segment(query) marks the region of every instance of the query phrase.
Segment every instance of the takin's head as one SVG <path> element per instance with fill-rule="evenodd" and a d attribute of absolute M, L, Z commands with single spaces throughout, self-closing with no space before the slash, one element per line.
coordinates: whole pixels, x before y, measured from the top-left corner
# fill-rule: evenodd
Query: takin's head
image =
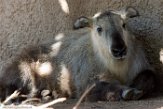
<path fill-rule="evenodd" d="M 93 16 L 92 18 L 82 17 L 78 18 L 74 24 L 74 29 L 80 29 L 78 28 L 88 27 L 91 29 L 91 33 L 94 49 L 103 56 L 108 57 L 108 55 L 112 57 L 113 59 L 120 60 L 124 59 L 126 57 L 128 50 L 129 41 L 131 36 L 130 36 L 128 31 L 126 27 L 126 19 L 128 18 L 135 17 L 139 15 L 138 11 L 131 7 L 129 7 L 121 11 L 107 11 L 102 13 L 98 13 Z"/>

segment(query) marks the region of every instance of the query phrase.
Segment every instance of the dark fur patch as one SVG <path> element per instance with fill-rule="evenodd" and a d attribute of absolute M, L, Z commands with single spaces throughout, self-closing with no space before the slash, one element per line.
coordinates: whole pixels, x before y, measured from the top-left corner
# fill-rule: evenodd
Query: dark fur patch
<path fill-rule="evenodd" d="M 136 78 L 135 78 L 130 86 L 130 87 L 135 88 L 139 90 L 141 90 L 145 93 L 143 94 L 146 94 L 154 90 L 156 86 L 156 77 L 155 73 L 151 70 L 145 70 L 143 71 L 136 76 Z"/>
<path fill-rule="evenodd" d="M 117 101 L 121 99 L 121 93 L 122 91 L 118 84 L 113 84 L 101 81 L 102 82 L 97 82 L 96 85 L 90 92 L 86 98 L 86 100 L 91 101 Z"/>

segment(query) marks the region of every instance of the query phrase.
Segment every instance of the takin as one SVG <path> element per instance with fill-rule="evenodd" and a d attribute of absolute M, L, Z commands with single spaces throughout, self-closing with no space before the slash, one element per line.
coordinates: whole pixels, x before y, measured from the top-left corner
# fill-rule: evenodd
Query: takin
<path fill-rule="evenodd" d="M 74 24 L 76 29 L 68 34 L 61 33 L 55 37 L 54 41 L 50 41 L 46 43 L 39 45 L 33 45 L 24 49 L 6 69 L 3 73 L 0 74 L 0 96 L 2 101 L 8 96 L 14 92 L 15 90 L 19 90 L 22 94 L 26 94 L 31 97 L 41 96 L 42 90 L 50 90 L 52 97 L 63 97 L 76 98 L 80 97 L 87 87 L 94 83 L 96 84 L 94 88 L 89 92 L 87 99 L 91 101 L 104 100 L 135 100 L 139 99 L 151 91 L 155 88 L 155 74 L 148 62 L 143 51 L 143 47 L 138 39 L 132 33 L 127 30 L 126 23 L 127 19 L 138 16 L 138 11 L 131 7 L 125 9 L 122 11 L 108 11 L 102 12 L 95 14 L 92 18 L 83 17 L 79 17 Z M 81 27 L 83 29 L 77 29 Z"/>

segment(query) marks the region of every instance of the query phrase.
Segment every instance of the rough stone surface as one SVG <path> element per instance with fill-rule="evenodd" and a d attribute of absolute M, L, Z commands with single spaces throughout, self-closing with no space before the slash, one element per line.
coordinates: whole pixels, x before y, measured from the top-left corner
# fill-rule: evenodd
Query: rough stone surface
<path fill-rule="evenodd" d="M 63 11 L 60 3 L 65 3 L 66 0 L 0 0 L 0 72 L 2 72 L 6 65 L 11 62 L 12 58 L 24 47 L 31 44 L 39 43 L 50 40 L 56 36 L 54 35 L 59 32 L 72 29 L 72 25 L 74 20 L 80 16 L 91 16 L 95 13 L 101 10 L 112 9 L 120 9 L 125 6 L 132 6 L 136 7 L 139 11 L 141 16 L 130 21 L 129 22 L 128 26 L 130 26 L 133 33 L 139 36 L 144 37 L 144 44 L 146 47 L 146 52 L 148 56 L 150 62 L 155 68 L 160 76 L 161 81 L 163 77 L 163 65 L 160 61 L 159 53 L 162 47 L 163 49 L 163 8 L 162 3 L 163 5 L 163 0 L 67 0 L 69 10 L 69 14 L 67 14 Z"/>

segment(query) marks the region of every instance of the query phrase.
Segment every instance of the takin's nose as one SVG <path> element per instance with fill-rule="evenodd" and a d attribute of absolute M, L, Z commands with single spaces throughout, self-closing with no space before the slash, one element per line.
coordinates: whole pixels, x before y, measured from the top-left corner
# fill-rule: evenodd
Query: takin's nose
<path fill-rule="evenodd" d="M 113 56 L 117 58 L 124 58 L 125 55 L 126 57 L 127 51 L 127 47 L 125 46 L 121 46 L 123 47 L 112 47 L 111 50 Z"/>

